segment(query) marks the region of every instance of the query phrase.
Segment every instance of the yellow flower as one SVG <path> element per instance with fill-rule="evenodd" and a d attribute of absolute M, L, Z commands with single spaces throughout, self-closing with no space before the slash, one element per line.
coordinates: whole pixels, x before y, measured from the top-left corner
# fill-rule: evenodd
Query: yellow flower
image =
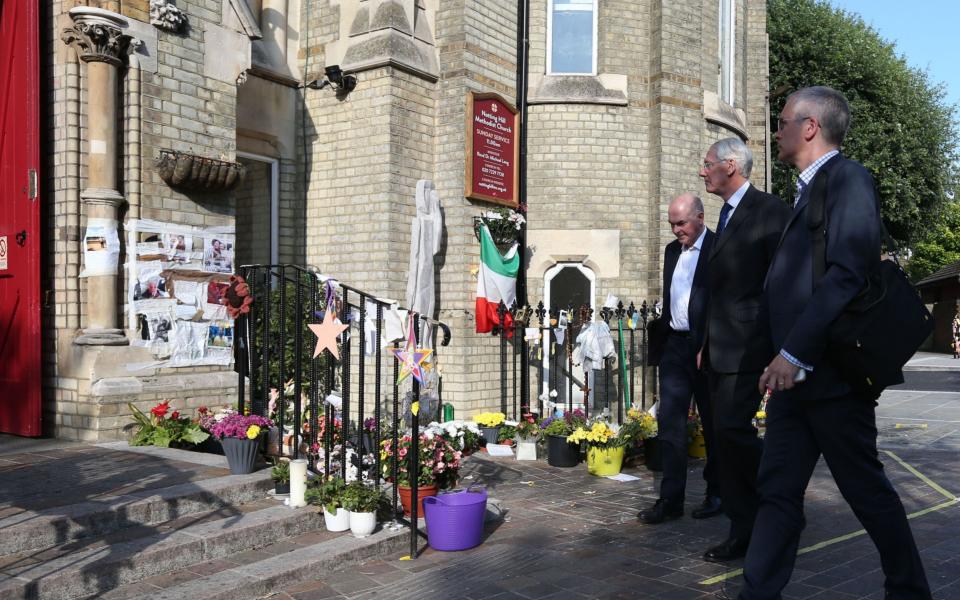
<path fill-rule="evenodd" d="M 261 432 L 261 428 L 257 425 L 251 425 L 247 431 L 247 438 L 252 440 L 257 438 Z"/>
<path fill-rule="evenodd" d="M 766 418 L 766 414 L 765 411 L 758 411 L 755 416 L 758 419 L 764 419 Z"/>
<path fill-rule="evenodd" d="M 505 419 L 505 414 L 500 412 L 485 412 L 474 415 L 473 420 L 482 427 L 497 427 L 504 423 Z"/>

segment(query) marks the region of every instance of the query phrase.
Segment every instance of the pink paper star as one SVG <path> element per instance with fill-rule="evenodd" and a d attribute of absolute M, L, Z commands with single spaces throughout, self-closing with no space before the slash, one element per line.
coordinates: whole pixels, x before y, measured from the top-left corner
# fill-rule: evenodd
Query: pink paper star
<path fill-rule="evenodd" d="M 336 316 L 332 310 L 326 310 L 324 317 L 323 322 L 319 324 L 309 324 L 308 327 L 317 337 L 317 341 L 313 357 L 316 358 L 325 349 L 329 350 L 336 360 L 340 359 L 337 343 L 337 339 L 344 330 L 348 329 L 349 324 L 339 324 L 335 322 Z"/>

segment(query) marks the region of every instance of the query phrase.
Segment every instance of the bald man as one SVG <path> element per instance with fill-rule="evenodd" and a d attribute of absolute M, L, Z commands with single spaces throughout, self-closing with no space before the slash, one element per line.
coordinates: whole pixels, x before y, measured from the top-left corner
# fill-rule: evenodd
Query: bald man
<path fill-rule="evenodd" d="M 657 416 L 663 467 L 660 496 L 654 505 L 639 513 L 638 519 L 645 524 L 656 524 L 683 516 L 687 468 L 687 443 L 686 424 L 691 398 L 695 400 L 701 416 L 707 449 L 707 461 L 703 475 L 707 483 L 707 495 L 704 504 L 693 512 L 694 518 L 703 518 L 719 514 L 720 509 L 707 381 L 697 365 L 697 352 L 703 342 L 708 296 L 707 260 L 715 235 L 704 225 L 704 209 L 701 199 L 691 193 L 684 193 L 673 199 L 668 210 L 668 219 L 673 233 L 677 239 L 666 246 L 664 254 L 663 283 L 663 314 L 658 322 L 667 332 L 659 353 L 660 395 Z"/>

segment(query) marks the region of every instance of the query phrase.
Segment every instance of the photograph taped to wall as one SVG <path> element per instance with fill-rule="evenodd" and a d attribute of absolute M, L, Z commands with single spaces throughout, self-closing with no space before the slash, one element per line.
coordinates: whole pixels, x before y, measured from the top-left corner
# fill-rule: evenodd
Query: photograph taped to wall
<path fill-rule="evenodd" d="M 207 347 L 222 348 L 231 348 L 233 344 L 233 331 L 234 329 L 232 321 L 214 321 L 209 324 L 209 331 L 207 343 Z"/>
<path fill-rule="evenodd" d="M 204 237 L 203 271 L 217 273 L 233 273 L 233 236 L 218 236 L 216 237 Z"/>
<path fill-rule="evenodd" d="M 166 241 L 164 249 L 167 256 L 167 260 L 175 265 L 183 265 L 190 262 L 192 254 L 193 244 L 193 236 L 175 233 L 166 234 Z"/>
<path fill-rule="evenodd" d="M 153 312 L 140 315 L 140 344 L 149 348 L 154 355 L 160 358 L 169 357 L 171 350 L 171 334 L 175 321 L 173 315 L 169 310 L 160 312 Z"/>
<path fill-rule="evenodd" d="M 207 293 L 206 302 L 210 304 L 215 304 L 219 305 L 223 303 L 221 301 L 225 296 L 226 292 L 230 285 L 229 283 L 215 280 L 210 280 L 207 286 Z"/>
<path fill-rule="evenodd" d="M 117 231 L 118 224 L 114 219 L 90 218 L 85 231 L 83 245 L 84 267 L 80 275 L 82 277 L 98 275 L 109 275 L 116 274 L 120 250 L 119 237 Z"/>

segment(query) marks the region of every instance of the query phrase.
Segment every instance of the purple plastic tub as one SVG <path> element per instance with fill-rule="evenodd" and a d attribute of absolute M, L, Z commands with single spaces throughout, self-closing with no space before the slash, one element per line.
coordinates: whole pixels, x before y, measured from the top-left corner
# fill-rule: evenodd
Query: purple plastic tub
<path fill-rule="evenodd" d="M 487 491 L 482 488 L 474 490 L 468 487 L 465 491 L 439 495 L 434 497 L 427 497 L 423 500 L 429 545 L 437 551 L 457 551 L 472 548 L 480 544 L 482 540 L 487 498 Z"/>

